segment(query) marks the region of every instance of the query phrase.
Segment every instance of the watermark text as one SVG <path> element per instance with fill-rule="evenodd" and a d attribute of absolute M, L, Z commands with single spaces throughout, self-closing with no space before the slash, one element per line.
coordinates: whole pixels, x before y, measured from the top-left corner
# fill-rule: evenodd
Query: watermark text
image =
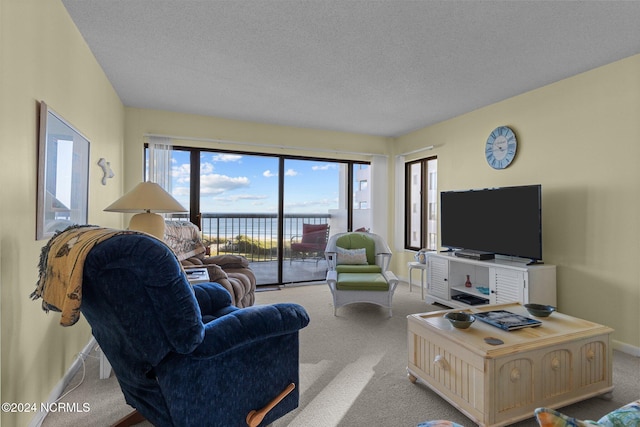
<path fill-rule="evenodd" d="M 49 402 L 45 403 L 25 402 L 3 402 L 1 405 L 2 412 L 9 413 L 18 413 L 39 412 L 81 413 L 90 412 L 90 404 L 87 402 L 83 403 L 75 402 Z"/>

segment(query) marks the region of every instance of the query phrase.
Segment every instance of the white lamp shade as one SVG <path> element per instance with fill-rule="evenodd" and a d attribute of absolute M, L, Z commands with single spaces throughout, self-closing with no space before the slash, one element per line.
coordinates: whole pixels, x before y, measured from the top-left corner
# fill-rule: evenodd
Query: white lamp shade
<path fill-rule="evenodd" d="M 147 212 L 163 213 L 186 212 L 188 211 L 172 196 L 159 185 L 153 182 L 148 181 L 140 183 L 127 193 L 103 210 L 105 211 L 114 212 L 134 213 Z"/>

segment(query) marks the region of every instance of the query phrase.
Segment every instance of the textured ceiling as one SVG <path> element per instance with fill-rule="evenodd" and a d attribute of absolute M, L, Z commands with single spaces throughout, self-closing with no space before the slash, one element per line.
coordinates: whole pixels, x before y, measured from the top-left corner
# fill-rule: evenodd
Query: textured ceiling
<path fill-rule="evenodd" d="M 62 0 L 66 8 L 125 105 L 267 123 L 386 136 L 398 136 L 640 52 L 640 1 L 436 1 L 312 0 L 264 1 Z"/>

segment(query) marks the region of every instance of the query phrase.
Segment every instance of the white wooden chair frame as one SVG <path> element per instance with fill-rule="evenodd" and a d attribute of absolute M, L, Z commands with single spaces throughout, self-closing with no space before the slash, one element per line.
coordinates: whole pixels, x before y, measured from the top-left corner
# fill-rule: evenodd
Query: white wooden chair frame
<path fill-rule="evenodd" d="M 378 305 L 388 309 L 390 318 L 392 315 L 392 298 L 397 286 L 398 280 L 394 273 L 388 270 L 392 254 L 390 248 L 383 239 L 379 235 L 372 233 L 362 233 L 374 240 L 375 246 L 375 261 L 377 265 L 381 267 L 381 273 L 389 285 L 388 291 L 354 290 L 341 290 L 337 289 L 337 284 L 338 274 L 336 270 L 337 257 L 336 248 L 336 242 L 338 238 L 344 235 L 353 233 L 339 233 L 330 237 L 326 248 L 325 255 L 328 266 L 328 270 L 326 280 L 332 294 L 334 309 L 334 315 L 337 315 L 337 309 L 344 306 L 355 303 L 369 303 Z"/>

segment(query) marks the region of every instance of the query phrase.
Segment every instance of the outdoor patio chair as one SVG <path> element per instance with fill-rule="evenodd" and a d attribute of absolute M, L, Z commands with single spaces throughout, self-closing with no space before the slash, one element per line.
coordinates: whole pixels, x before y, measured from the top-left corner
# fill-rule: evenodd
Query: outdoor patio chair
<path fill-rule="evenodd" d="M 329 235 L 329 224 L 308 224 L 304 223 L 302 230 L 302 235 L 296 235 L 292 236 L 290 245 L 291 249 L 291 254 L 290 263 L 295 259 L 303 260 L 308 259 L 315 259 L 317 265 L 319 260 L 324 259 L 324 253 L 327 243 Z"/>

